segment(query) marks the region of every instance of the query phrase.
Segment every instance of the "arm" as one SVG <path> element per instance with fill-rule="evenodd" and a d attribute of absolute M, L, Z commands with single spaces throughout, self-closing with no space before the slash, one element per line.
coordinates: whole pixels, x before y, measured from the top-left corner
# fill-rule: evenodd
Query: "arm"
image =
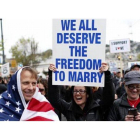
<path fill-rule="evenodd" d="M 49 68 L 49 72 L 48 87 L 48 99 L 52 105 L 52 106 L 65 115 L 66 112 L 68 107 L 69 107 L 69 103 L 68 103 L 60 97 L 59 90 L 59 86 L 55 85 L 52 85 L 52 71 L 56 71 L 56 69 L 51 67 L 53 66 L 53 67 L 55 66 L 51 64 Z"/>
<path fill-rule="evenodd" d="M 105 85 L 103 89 L 102 100 L 102 106 L 105 110 L 108 109 L 112 104 L 113 106 L 113 102 L 115 98 L 115 89 L 114 84 L 113 84 L 111 75 L 110 71 L 106 71 L 104 72 L 105 74 Z"/>
<path fill-rule="evenodd" d="M 113 102 L 115 98 L 115 89 L 114 85 L 112 81 L 112 77 L 110 71 L 108 71 L 108 67 L 107 63 L 103 63 L 100 69 L 100 72 L 104 72 L 105 76 L 105 86 L 104 86 L 101 100 L 100 104 L 102 109 L 102 111 L 105 116 L 105 119 L 107 115 L 110 107 L 113 105 Z"/>

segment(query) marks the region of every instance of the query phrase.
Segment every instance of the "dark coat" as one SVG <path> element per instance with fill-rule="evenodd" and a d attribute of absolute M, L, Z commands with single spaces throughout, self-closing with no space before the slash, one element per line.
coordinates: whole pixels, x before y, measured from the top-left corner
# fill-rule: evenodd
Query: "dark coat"
<path fill-rule="evenodd" d="M 62 113 L 63 113 L 67 120 L 70 121 L 97 121 L 104 120 L 104 117 L 106 113 L 108 108 L 113 104 L 114 99 L 115 89 L 113 85 L 111 77 L 111 73 L 109 71 L 105 72 L 105 88 L 103 88 L 102 100 L 95 100 L 91 98 L 88 98 L 85 106 L 83 110 L 74 102 L 73 98 L 72 97 L 72 101 L 69 103 L 65 101 L 65 100 L 61 98 L 59 91 L 59 86 L 53 85 L 52 84 L 52 73 L 53 72 L 49 71 L 48 89 L 48 98 L 53 107 L 57 109 Z M 94 93 L 90 93 L 88 94 L 92 94 Z M 93 96 L 88 96 L 91 97 Z"/>
<path fill-rule="evenodd" d="M 126 93 L 124 85 L 124 83 L 121 84 L 123 85 L 116 87 L 116 93 L 119 99 L 123 94 L 125 94 Z"/>
<path fill-rule="evenodd" d="M 4 84 L 0 84 L 0 94 L 7 90 L 7 88 Z"/>
<path fill-rule="evenodd" d="M 110 110 L 109 113 L 108 118 L 107 116 L 107 120 L 112 121 L 124 121 L 125 120 L 125 116 L 128 115 L 128 109 L 131 108 L 132 108 L 129 104 L 127 100 L 127 94 L 124 94 L 122 97 L 114 101 L 113 105 Z M 140 112 L 140 102 L 137 106 L 138 112 Z"/>

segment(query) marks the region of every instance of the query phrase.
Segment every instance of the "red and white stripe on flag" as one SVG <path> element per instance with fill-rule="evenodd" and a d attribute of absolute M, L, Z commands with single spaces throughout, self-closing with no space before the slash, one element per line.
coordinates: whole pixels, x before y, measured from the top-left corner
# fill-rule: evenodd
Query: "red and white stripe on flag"
<path fill-rule="evenodd" d="M 25 108 L 20 120 L 21 121 L 59 121 L 59 119 L 55 112 L 54 113 L 54 109 L 49 102 L 40 92 L 36 92 L 33 97 L 27 105 L 26 108 Z"/>

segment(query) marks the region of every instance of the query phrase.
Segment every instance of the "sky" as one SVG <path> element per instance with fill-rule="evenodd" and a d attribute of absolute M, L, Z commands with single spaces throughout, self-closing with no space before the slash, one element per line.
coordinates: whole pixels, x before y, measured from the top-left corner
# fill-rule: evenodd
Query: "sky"
<path fill-rule="evenodd" d="M 84 0 L 79 1 L 73 0 L 69 1 L 63 0 L 52 0 L 48 2 L 44 0 L 14 0 L 10 1 L 6 0 L 2 0 L 0 3 L 0 18 L 2 18 L 4 42 L 5 52 L 7 58 L 11 58 L 11 54 L 9 52 L 10 48 L 15 45 L 18 40 L 23 37 L 26 38 L 34 38 L 36 42 L 38 42 L 39 47 L 38 52 L 42 52 L 48 49 L 52 49 L 52 19 L 81 19 L 79 18 L 87 19 L 106 19 L 106 44 L 109 44 L 109 40 L 128 38 L 132 39 L 135 41 L 140 41 L 139 37 L 140 33 L 140 18 L 137 13 L 137 7 L 139 8 L 135 2 L 135 0 L 131 3 L 126 1 L 119 1 L 113 2 L 109 0 L 104 1 L 100 0 L 97 3 L 93 0 L 88 0 L 84 1 Z M 132 6 L 135 5 L 135 8 Z"/>

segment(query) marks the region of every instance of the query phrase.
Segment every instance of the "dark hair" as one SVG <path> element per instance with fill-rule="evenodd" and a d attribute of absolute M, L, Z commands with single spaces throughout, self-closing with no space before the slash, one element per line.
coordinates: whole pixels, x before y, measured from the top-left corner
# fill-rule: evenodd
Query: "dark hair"
<path fill-rule="evenodd" d="M 37 81 L 38 85 L 40 83 L 44 86 L 45 90 L 45 97 L 47 98 L 48 87 L 48 83 L 47 79 L 43 78 L 39 79 Z"/>
<path fill-rule="evenodd" d="M 89 96 L 87 99 L 87 100 L 86 104 L 90 104 L 93 99 L 93 96 L 91 87 L 85 86 L 84 86 L 86 90 L 86 92 Z M 75 86 L 73 86 L 71 87 L 71 91 L 72 95 L 71 93 L 72 97 L 73 102 L 74 101 L 73 97 L 73 93 L 74 89 Z"/>
<path fill-rule="evenodd" d="M 4 80 L 3 79 L 0 75 L 0 80 Z"/>

